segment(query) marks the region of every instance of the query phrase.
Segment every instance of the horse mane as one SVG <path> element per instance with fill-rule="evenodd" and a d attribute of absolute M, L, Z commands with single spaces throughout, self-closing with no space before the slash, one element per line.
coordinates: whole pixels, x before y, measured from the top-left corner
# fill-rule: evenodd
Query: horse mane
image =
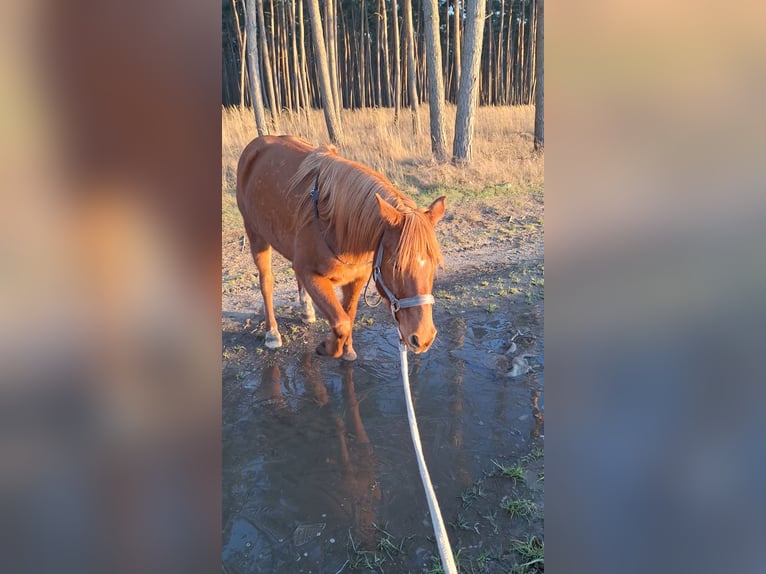
<path fill-rule="evenodd" d="M 375 194 L 379 195 L 403 215 L 403 225 L 399 241 L 393 256 L 395 273 L 416 273 L 419 268 L 419 259 L 425 259 L 431 262 L 434 268 L 443 265 L 443 260 L 433 227 L 424 213 L 418 209 L 414 201 L 396 190 L 386 177 L 363 165 L 339 156 L 334 146 L 323 145 L 308 154 L 290 181 L 290 190 L 305 186 L 306 190 L 300 190 L 302 199 L 299 206 L 298 227 L 308 226 L 315 217 L 314 204 L 310 191 L 318 177 L 319 191 L 317 203 L 319 218 L 326 226 L 323 231 L 326 238 L 333 237 L 339 253 L 364 253 L 375 249 L 382 233 L 384 223 Z"/>

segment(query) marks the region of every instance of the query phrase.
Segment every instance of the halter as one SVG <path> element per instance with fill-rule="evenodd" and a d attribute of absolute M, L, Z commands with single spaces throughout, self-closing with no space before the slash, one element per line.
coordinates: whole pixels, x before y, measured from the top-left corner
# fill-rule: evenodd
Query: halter
<path fill-rule="evenodd" d="M 373 268 L 372 276 L 376 282 L 382 289 L 390 302 L 391 313 L 394 320 L 399 325 L 396 314 L 400 309 L 428 304 L 434 305 L 435 300 L 432 294 L 423 294 L 401 299 L 398 299 L 383 281 L 380 267 L 382 262 L 383 252 L 383 242 L 381 237 L 381 241 L 378 247 Z M 400 330 L 399 332 L 403 341 L 403 337 Z"/>

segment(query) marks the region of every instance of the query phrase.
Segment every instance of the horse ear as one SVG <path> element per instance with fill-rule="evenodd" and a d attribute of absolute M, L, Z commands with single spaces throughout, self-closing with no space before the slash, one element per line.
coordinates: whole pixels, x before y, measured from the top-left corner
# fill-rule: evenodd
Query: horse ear
<path fill-rule="evenodd" d="M 379 204 L 381 216 L 390 226 L 395 227 L 400 226 L 402 219 L 402 214 L 387 202 L 378 194 L 376 192 L 375 196 Z"/>
<path fill-rule="evenodd" d="M 433 202 L 425 212 L 432 225 L 436 225 L 436 223 L 444 216 L 445 208 L 446 196 L 441 196 Z"/>

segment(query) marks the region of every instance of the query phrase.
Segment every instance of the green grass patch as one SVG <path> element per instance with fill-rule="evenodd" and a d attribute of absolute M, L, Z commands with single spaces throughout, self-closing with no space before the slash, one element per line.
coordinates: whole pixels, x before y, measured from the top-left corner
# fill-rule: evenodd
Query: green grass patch
<path fill-rule="evenodd" d="M 493 465 L 497 468 L 502 476 L 509 478 L 514 481 L 514 484 L 518 482 L 525 483 L 525 469 L 519 464 L 510 466 L 501 464 L 494 460 L 492 460 Z"/>
<path fill-rule="evenodd" d="M 393 560 L 395 556 L 403 553 L 404 549 L 405 539 L 403 538 L 396 545 L 392 535 L 384 529 L 373 523 L 372 526 L 381 533 L 381 537 L 378 542 L 374 550 L 363 550 L 354 539 L 349 529 L 347 549 L 349 558 L 348 562 L 352 569 L 361 569 L 383 571 L 382 566 L 389 560 Z"/>
<path fill-rule="evenodd" d="M 532 514 L 537 511 L 537 507 L 535 503 L 528 499 L 513 499 L 505 497 L 501 503 L 501 507 L 510 514 L 511 518 L 520 517 L 529 519 Z"/>
<path fill-rule="evenodd" d="M 512 544 L 512 550 L 519 554 L 521 561 L 515 565 L 511 571 L 514 574 L 532 574 L 540 572 L 544 572 L 544 542 L 535 536 L 533 536 L 525 541 L 514 540 Z"/>

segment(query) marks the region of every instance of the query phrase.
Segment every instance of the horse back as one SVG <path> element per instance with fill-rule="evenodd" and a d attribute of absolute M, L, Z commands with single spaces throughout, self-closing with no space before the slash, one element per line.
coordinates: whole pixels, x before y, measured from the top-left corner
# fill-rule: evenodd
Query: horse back
<path fill-rule="evenodd" d="M 299 184 L 295 189 L 290 189 L 290 180 L 308 154 L 315 149 L 309 142 L 293 136 L 261 136 L 252 141 L 243 151 L 239 161 L 237 173 L 237 201 L 245 226 L 249 233 L 254 233 L 271 245 L 284 256 L 292 261 L 298 214 L 298 208 L 302 193 L 309 191 Z"/>

